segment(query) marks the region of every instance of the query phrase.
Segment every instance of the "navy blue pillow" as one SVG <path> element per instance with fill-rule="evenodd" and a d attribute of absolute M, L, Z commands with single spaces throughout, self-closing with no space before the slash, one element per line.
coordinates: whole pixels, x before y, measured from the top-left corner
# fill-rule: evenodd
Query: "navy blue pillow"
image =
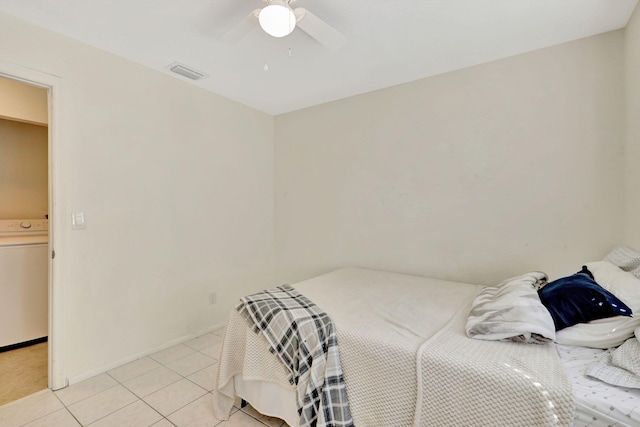
<path fill-rule="evenodd" d="M 549 283 L 538 292 L 542 303 L 549 311 L 552 317 L 557 331 L 574 325 L 578 323 L 584 323 L 594 320 L 621 315 L 626 316 L 633 316 L 631 309 L 611 293 L 596 283 L 591 272 L 584 266 L 582 271 L 570 276 L 558 279 Z"/>

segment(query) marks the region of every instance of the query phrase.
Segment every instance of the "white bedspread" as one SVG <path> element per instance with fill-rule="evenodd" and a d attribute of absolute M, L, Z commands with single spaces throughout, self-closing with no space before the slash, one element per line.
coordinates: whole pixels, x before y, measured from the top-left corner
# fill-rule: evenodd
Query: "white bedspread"
<path fill-rule="evenodd" d="M 422 394 L 420 414 L 417 418 L 422 426 L 441 426 L 445 425 L 466 426 L 569 426 L 573 423 L 575 403 L 571 386 L 553 343 L 540 345 L 501 341 L 488 342 L 470 339 L 465 336 L 463 330 L 465 319 L 460 316 L 454 320 L 435 337 L 423 345 L 421 355 Z"/>
<path fill-rule="evenodd" d="M 571 425 L 573 414 L 573 395 L 554 346 L 472 340 L 464 335 L 464 324 L 471 302 L 479 290 L 479 286 L 362 269 L 343 269 L 293 285 L 329 314 L 336 325 L 340 355 L 352 413 L 355 425 L 374 427 L 382 426 L 511 425 Z M 233 376 L 241 373 L 244 378 L 274 382 L 285 388 L 290 387 L 284 369 L 272 366 L 274 356 L 256 344 L 254 335 L 236 313 L 232 313 L 223 345 L 223 355 L 219 364 L 218 385 L 214 391 L 214 409 L 218 418 L 224 418 L 232 406 L 234 393 Z"/>

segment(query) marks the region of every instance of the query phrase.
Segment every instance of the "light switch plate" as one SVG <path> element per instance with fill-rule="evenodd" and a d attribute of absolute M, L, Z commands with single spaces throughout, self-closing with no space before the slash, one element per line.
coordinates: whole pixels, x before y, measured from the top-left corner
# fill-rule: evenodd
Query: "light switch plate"
<path fill-rule="evenodd" d="M 85 229 L 86 227 L 85 216 L 84 212 L 75 212 L 71 214 L 72 218 L 72 229 L 74 230 Z"/>

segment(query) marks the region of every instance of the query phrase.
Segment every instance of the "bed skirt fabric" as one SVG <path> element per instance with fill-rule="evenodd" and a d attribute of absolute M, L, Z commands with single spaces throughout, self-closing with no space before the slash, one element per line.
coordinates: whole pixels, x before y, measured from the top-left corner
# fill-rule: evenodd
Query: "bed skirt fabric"
<path fill-rule="evenodd" d="M 481 286 L 378 271 L 351 268 L 338 270 L 293 286 L 324 310 L 334 321 L 339 342 L 339 351 L 354 424 L 359 427 L 400 426 L 571 426 L 574 406 L 572 390 L 554 346 L 474 340 L 465 336 L 464 325 L 472 303 Z M 271 382 L 284 389 L 291 388 L 286 371 L 264 344 L 255 341 L 256 336 L 237 313 L 232 312 L 229 319 L 213 396 L 215 416 L 220 419 L 227 419 L 235 396 L 234 377 Z M 285 419 L 293 427 L 297 421 Z"/>
<path fill-rule="evenodd" d="M 269 351 L 267 342 L 264 338 L 254 333 L 248 326 L 246 320 L 235 310 L 231 311 L 227 322 L 213 393 L 213 411 L 216 418 L 220 420 L 228 420 L 237 395 L 234 379 L 236 375 L 246 381 L 263 382 L 274 384 L 285 390 L 288 390 L 294 397 L 296 389 L 289 381 L 289 373 L 279 359 Z M 285 419 L 290 426 L 298 426 L 297 406 L 294 399 L 288 403 L 296 415 L 296 419 Z M 271 413 L 264 413 L 267 415 L 278 416 L 282 418 L 281 414 Z"/>

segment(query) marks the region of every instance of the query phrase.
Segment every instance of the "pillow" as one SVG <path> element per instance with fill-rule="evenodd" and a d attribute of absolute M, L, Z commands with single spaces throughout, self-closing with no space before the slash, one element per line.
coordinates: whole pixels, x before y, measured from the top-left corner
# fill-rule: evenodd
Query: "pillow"
<path fill-rule="evenodd" d="M 613 317 L 595 320 L 587 323 L 580 323 L 556 332 L 556 342 L 560 344 L 605 349 L 616 347 L 625 342 L 628 338 L 633 336 L 635 329 L 640 327 L 640 316 L 631 317 L 623 316 L 615 316 Z"/>
<path fill-rule="evenodd" d="M 640 267 L 640 253 L 632 249 L 622 246 L 616 246 L 607 254 L 603 260 L 609 262 L 625 271 L 631 271 L 636 269 Z"/>
<path fill-rule="evenodd" d="M 555 339 L 555 329 L 553 321 L 548 311 L 541 303 L 536 289 L 539 284 L 546 282 L 547 278 L 546 274 L 542 272 L 533 272 L 505 280 L 495 287 L 484 287 L 473 301 L 471 310 L 465 328 L 467 335 L 472 338 L 486 340 L 504 340 L 528 343 L 546 343 Z"/>
<path fill-rule="evenodd" d="M 634 329 L 640 327 L 640 315 L 630 318 L 626 316 L 616 316 L 608 318 L 596 320 L 586 323 L 580 323 L 557 332 L 556 337 L 556 342 L 561 344 L 605 349 L 618 346 L 634 335 Z M 599 261 L 586 264 L 587 269 L 592 273 L 596 282 L 605 289 L 612 293 L 628 306 L 636 314 L 640 313 L 640 280 L 607 261 Z"/>
<path fill-rule="evenodd" d="M 595 281 L 605 289 L 613 294 L 627 305 L 633 312 L 640 313 L 640 280 L 628 272 L 624 271 L 610 262 L 602 261 L 586 263 L 587 269 L 592 273 Z"/>
<path fill-rule="evenodd" d="M 588 269 L 584 266 L 581 272 L 554 281 L 548 284 L 538 292 L 542 303 L 549 311 L 554 321 L 556 331 L 581 323 L 585 323 L 593 320 L 611 317 L 619 315 L 626 316 L 632 316 L 632 310 L 615 296 L 596 283 Z"/>

